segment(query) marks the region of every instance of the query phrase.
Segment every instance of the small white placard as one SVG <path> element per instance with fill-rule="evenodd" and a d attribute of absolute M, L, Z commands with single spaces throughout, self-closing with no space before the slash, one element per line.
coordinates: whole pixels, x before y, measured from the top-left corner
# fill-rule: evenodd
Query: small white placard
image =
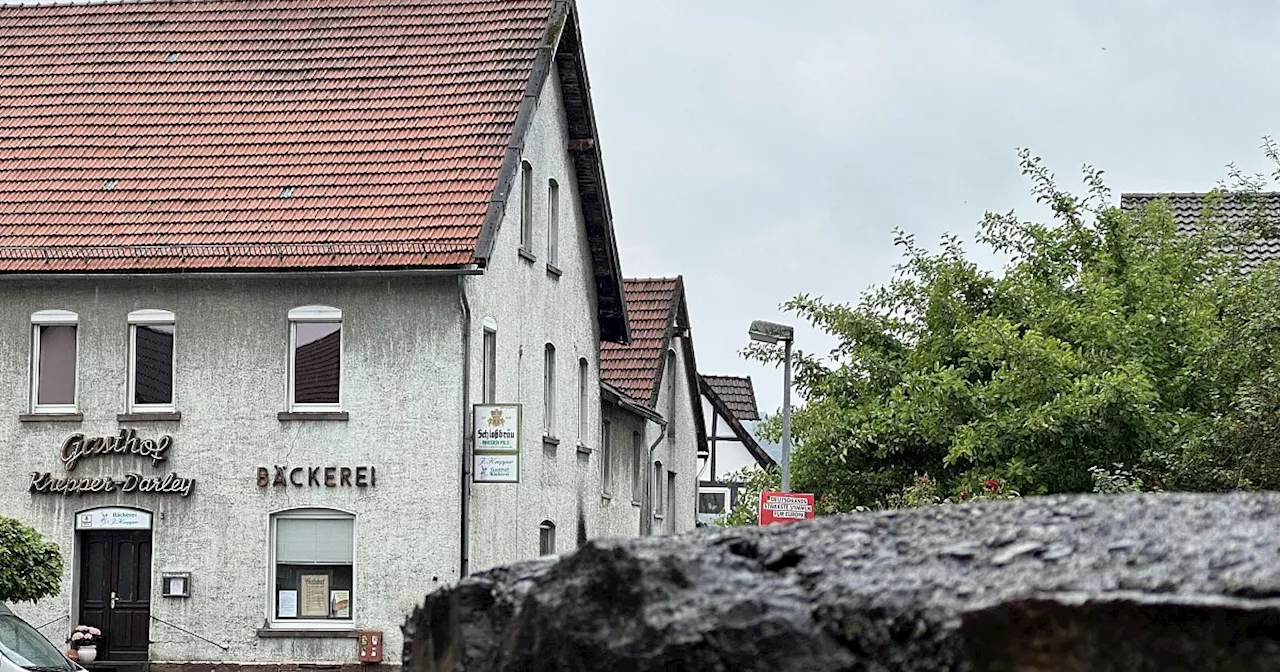
<path fill-rule="evenodd" d="M 169 595 L 185 595 L 186 593 L 185 577 L 171 577 L 170 579 Z"/>
<path fill-rule="evenodd" d="M 518 466 L 519 455 L 511 454 L 476 454 L 475 459 L 475 467 L 474 480 L 478 482 L 501 483 L 513 483 L 519 481 Z"/>
<path fill-rule="evenodd" d="M 76 515 L 76 530 L 121 529 L 149 530 L 152 526 L 152 517 L 150 513 L 134 509 L 114 507 L 107 507 L 82 512 Z"/>
<path fill-rule="evenodd" d="M 278 593 L 278 618 L 297 618 L 298 594 L 296 590 L 280 590 Z"/>

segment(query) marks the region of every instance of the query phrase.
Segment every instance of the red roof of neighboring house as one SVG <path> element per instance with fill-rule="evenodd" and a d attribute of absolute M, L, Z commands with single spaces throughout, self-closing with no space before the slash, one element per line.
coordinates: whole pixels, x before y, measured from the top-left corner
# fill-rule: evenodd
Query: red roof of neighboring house
<path fill-rule="evenodd" d="M 604 342 L 601 349 L 601 379 L 640 403 L 652 406 L 659 385 L 663 356 L 667 349 L 670 335 L 668 329 L 674 319 L 682 289 L 680 278 L 645 278 L 641 279 L 624 279 L 623 285 L 632 337 L 630 346 Z"/>
<path fill-rule="evenodd" d="M 755 421 L 760 419 L 752 382 L 750 377 L 704 375 L 703 378 L 710 387 L 723 401 L 727 409 L 740 421 Z"/>
<path fill-rule="evenodd" d="M 187 269 L 258 269 L 452 266 L 473 263 L 529 81 L 550 23 L 552 0 L 177 0 L 0 7 L 0 272 L 66 272 Z"/>

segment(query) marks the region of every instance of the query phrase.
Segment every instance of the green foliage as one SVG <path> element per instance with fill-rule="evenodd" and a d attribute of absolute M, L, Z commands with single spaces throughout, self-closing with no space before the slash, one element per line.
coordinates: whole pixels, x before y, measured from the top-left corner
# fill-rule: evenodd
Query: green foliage
<path fill-rule="evenodd" d="M 780 473 L 776 468 L 764 469 L 753 466 L 733 473 L 726 477 L 726 482 L 743 482 L 743 487 L 739 489 L 735 503 L 726 513 L 717 518 L 716 524 L 722 526 L 758 525 L 758 509 L 761 492 L 780 489 Z"/>
<path fill-rule="evenodd" d="M 63 568 L 62 557 L 56 544 L 43 538 L 38 532 L 14 519 L 0 516 L 0 602 L 14 603 L 37 600 L 58 594 Z"/>
<path fill-rule="evenodd" d="M 896 241 L 904 256 L 892 281 L 867 291 L 856 305 L 845 305 L 802 294 L 783 307 L 835 337 L 838 344 L 826 360 L 797 352 L 796 385 L 807 403 L 794 413 L 793 479 L 797 490 L 815 492 L 834 511 L 959 500 L 961 493 L 982 493 L 988 480 L 1001 484 L 1002 491 L 1028 494 L 1128 490 L 1212 490 L 1280 487 L 1280 273 L 1273 264 L 1242 274 L 1240 251 L 1245 244 L 1276 231 L 1260 214 L 1243 223 L 1217 216 L 1224 201 L 1249 205 L 1254 184 L 1239 178 L 1243 191 L 1213 191 L 1195 235 L 1177 232 L 1168 202 L 1158 202 L 1138 213 L 1115 208 L 1099 171 L 1085 168 L 1086 197 L 1060 191 L 1042 162 L 1023 150 L 1020 161 L 1039 202 L 1051 208 L 1052 224 L 1023 221 L 1012 214 L 988 214 L 980 224 L 978 241 L 1009 262 L 1001 273 L 986 272 L 966 257 L 956 237 L 945 237 L 939 251 L 929 252 L 901 232 Z M 753 346 L 747 356 L 767 362 L 779 362 L 781 349 Z M 916 492 L 921 473 L 936 492 Z"/>
<path fill-rule="evenodd" d="M 899 494 L 889 496 L 883 504 L 889 508 L 915 508 L 945 504 L 964 503 L 1005 499 L 1017 499 L 1021 497 L 1017 491 L 1009 489 L 994 479 L 990 479 L 984 482 L 981 489 L 975 492 L 963 489 L 953 497 L 944 495 L 937 480 L 931 478 L 926 474 L 917 477 Z"/>
<path fill-rule="evenodd" d="M 1143 491 L 1143 482 L 1130 471 L 1125 469 L 1121 463 L 1114 464 L 1115 469 L 1108 469 L 1104 467 L 1090 467 L 1089 471 L 1093 477 L 1093 492 L 1101 494 L 1134 493 Z"/>

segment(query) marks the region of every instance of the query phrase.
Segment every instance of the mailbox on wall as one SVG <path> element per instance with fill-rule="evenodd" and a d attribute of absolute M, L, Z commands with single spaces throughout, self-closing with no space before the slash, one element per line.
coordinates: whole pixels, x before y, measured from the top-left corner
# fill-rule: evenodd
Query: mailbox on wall
<path fill-rule="evenodd" d="M 372 631 L 360 631 L 358 638 L 358 661 L 366 663 L 380 663 L 383 658 L 383 633 Z"/>
<path fill-rule="evenodd" d="M 190 572 L 162 572 L 162 594 L 164 597 L 181 598 L 185 598 L 190 597 L 191 583 L 191 576 Z"/>

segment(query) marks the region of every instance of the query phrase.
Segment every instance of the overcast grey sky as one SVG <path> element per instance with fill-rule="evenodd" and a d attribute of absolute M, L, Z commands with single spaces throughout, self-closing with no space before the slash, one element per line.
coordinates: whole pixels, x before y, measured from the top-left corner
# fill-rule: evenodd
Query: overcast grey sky
<path fill-rule="evenodd" d="M 1262 135 L 1279 134 L 1280 6 L 1270 2 L 1100 1 L 871 2 L 863 0 L 644 0 L 578 0 L 595 104 L 624 270 L 629 276 L 685 275 L 699 367 L 705 373 L 752 375 L 763 409 L 773 412 L 781 403 L 781 373 L 739 358 L 752 318 L 794 321 L 777 306 L 801 291 L 852 303 L 868 285 L 888 280 L 896 257 L 891 230 L 900 226 L 931 246 L 948 230 L 970 240 L 985 209 L 1038 216 L 1018 168 L 1015 148 L 1028 147 L 1052 165 L 1061 182 L 1077 186 L 1080 166 L 1088 162 L 1106 171 L 1112 191 L 1207 191 L 1223 178 L 1229 161 L 1254 172 L 1268 169 L 1258 148 Z M 797 348 L 825 351 L 830 342 L 802 329 Z"/>

